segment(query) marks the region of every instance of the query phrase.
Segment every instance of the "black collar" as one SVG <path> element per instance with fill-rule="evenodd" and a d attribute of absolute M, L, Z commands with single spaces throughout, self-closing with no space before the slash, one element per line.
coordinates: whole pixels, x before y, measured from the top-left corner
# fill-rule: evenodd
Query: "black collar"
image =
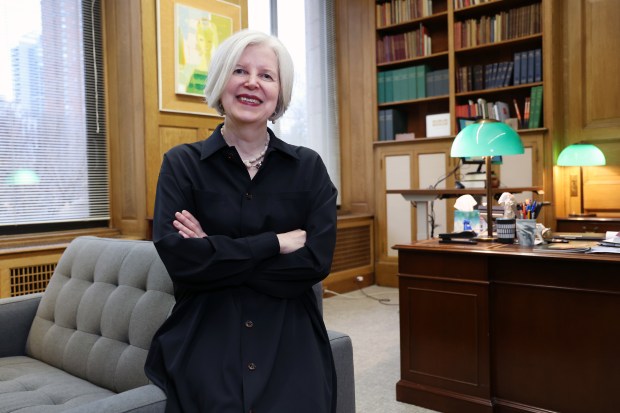
<path fill-rule="evenodd" d="M 204 160 L 220 150 L 228 147 L 228 146 L 223 137 L 221 131 L 223 123 L 216 127 L 215 131 L 206 139 L 201 142 L 202 145 L 201 150 L 201 160 Z M 295 149 L 296 147 L 287 143 L 276 137 L 271 129 L 267 128 L 270 138 L 268 152 L 276 150 L 295 159 L 300 159 Z"/>

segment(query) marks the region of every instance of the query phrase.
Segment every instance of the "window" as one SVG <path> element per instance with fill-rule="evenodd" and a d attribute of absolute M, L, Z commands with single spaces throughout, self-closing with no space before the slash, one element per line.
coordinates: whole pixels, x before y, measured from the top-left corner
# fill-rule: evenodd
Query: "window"
<path fill-rule="evenodd" d="M 276 35 L 285 45 L 291 54 L 295 65 L 295 81 L 291 104 L 283 117 L 270 126 L 279 137 L 291 144 L 309 147 L 317 151 L 324 160 L 331 178 L 335 185 L 340 189 L 340 154 L 338 134 L 338 117 L 335 48 L 334 9 L 333 0 L 307 0 L 303 1 L 269 0 L 248 0 L 249 27 Z M 290 17 L 305 15 L 304 19 Z"/>
<path fill-rule="evenodd" d="M 21 233 L 47 230 L 107 225 L 109 218 L 108 173 L 104 102 L 104 91 L 99 0 L 20 0 L 16 1 L 0 1 L 0 234 Z"/>

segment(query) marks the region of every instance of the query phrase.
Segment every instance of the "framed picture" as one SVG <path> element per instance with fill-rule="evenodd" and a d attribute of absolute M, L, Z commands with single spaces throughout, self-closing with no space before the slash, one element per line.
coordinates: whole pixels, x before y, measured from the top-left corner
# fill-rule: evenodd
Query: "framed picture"
<path fill-rule="evenodd" d="M 458 131 L 456 132 L 459 132 L 465 128 L 467 126 L 474 123 L 478 119 L 476 118 L 464 118 L 460 117 L 462 118 L 457 118 L 457 123 Z"/>
<path fill-rule="evenodd" d="M 208 75 L 208 70 L 214 51 L 223 40 L 242 28 L 242 11 L 239 5 L 220 0 L 157 0 L 157 16 L 158 30 L 157 34 L 158 62 L 159 110 L 165 111 L 209 115 L 218 115 L 216 111 L 208 107 L 204 98 L 204 89 Z"/>

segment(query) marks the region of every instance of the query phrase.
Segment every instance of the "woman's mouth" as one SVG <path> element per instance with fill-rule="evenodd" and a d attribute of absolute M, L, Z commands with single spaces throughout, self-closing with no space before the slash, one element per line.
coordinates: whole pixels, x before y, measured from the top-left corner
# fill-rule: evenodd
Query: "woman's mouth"
<path fill-rule="evenodd" d="M 263 102 L 259 99 L 255 97 L 247 96 L 238 96 L 238 100 L 242 103 L 250 105 L 258 105 Z"/>

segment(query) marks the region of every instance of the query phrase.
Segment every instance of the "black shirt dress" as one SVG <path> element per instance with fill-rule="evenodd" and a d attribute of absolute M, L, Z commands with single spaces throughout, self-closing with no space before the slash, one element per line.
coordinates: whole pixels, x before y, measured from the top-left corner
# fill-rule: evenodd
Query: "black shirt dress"
<path fill-rule="evenodd" d="M 326 277 L 330 270 L 336 238 L 336 190 L 319 155 L 307 148 L 290 145 L 277 138 L 270 129 L 270 141 L 263 165 L 252 180 L 235 149 L 227 146 L 220 132 L 221 124 L 207 140 L 178 146 L 165 153 L 158 181 L 155 206 L 153 235 L 155 246 L 174 283 L 176 303 L 171 314 L 153 338 L 145 369 L 150 380 L 165 391 L 168 399 L 166 412 L 237 413 L 329 413 L 336 411 L 336 380 L 330 344 L 312 287 Z M 195 216 L 208 236 L 200 239 L 183 239 L 173 227 L 174 213 L 186 209 Z M 290 254 L 280 254 L 276 234 L 302 228 L 307 232 L 306 246 Z"/>

